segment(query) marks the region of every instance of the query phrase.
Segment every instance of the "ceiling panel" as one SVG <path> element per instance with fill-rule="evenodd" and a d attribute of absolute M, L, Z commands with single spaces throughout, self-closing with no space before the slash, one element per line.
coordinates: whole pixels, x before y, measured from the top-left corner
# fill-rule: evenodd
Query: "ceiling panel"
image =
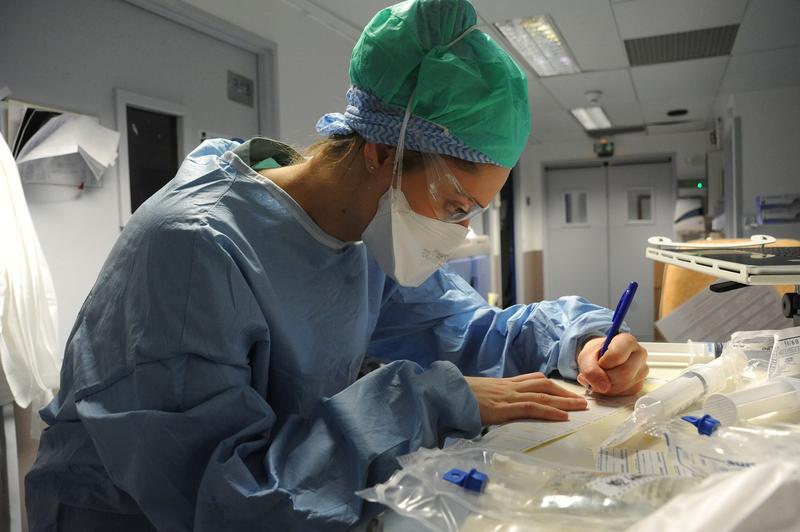
<path fill-rule="evenodd" d="M 773 49 L 800 45 L 800 2 L 796 0 L 751 0 L 748 6 L 733 49 L 734 54 Z"/>
<path fill-rule="evenodd" d="M 320 8 L 336 16 L 345 22 L 361 31 L 378 11 L 397 2 L 382 0 L 337 0 L 333 2 L 321 0 L 308 0 Z"/>
<path fill-rule="evenodd" d="M 607 102 L 603 103 L 601 99 L 600 103 L 614 127 L 641 125 L 644 122 L 640 104 L 635 101 L 626 103 L 620 102 Z"/>
<path fill-rule="evenodd" d="M 729 57 L 716 57 L 695 60 L 638 67 L 630 69 L 636 91 L 640 102 L 648 102 L 687 97 L 699 98 L 709 96 L 714 96 L 717 92 Z"/>
<path fill-rule="evenodd" d="M 618 34 L 612 11 L 609 4 L 602 2 L 588 2 L 581 0 L 580 7 L 569 7 L 567 2 L 559 2 L 559 9 L 553 11 L 553 16 L 563 37 L 583 71 L 604 70 L 627 67 L 627 57 Z"/>
<path fill-rule="evenodd" d="M 681 32 L 738 23 L 742 20 L 747 0 L 639 0 L 612 4 L 622 39 L 627 39 Z"/>
<path fill-rule="evenodd" d="M 686 97 L 681 99 L 673 99 L 649 102 L 642 104 L 642 109 L 644 117 L 646 123 L 662 122 L 672 120 L 689 120 L 693 121 L 697 120 L 704 121 L 709 119 L 712 115 L 713 108 L 715 101 L 715 97 L 697 98 Z M 671 117 L 666 114 L 670 109 L 686 109 L 689 113 L 680 117 Z"/>
<path fill-rule="evenodd" d="M 528 90 L 530 106 L 533 112 L 549 111 L 563 109 L 559 103 L 546 89 L 537 78 L 528 74 Z"/>
<path fill-rule="evenodd" d="M 585 92 L 593 90 L 601 90 L 602 94 L 597 105 L 602 106 L 614 126 L 629 125 L 637 125 L 642 123 L 642 117 L 630 77 L 627 69 L 619 70 L 585 73 L 545 78 L 540 81 L 544 84 L 564 108 L 569 109 L 592 105 L 586 100 Z"/>
<path fill-rule="evenodd" d="M 554 142 L 572 140 L 584 140 L 588 138 L 583 129 L 568 111 L 560 110 L 540 113 L 532 112 L 532 126 L 531 137 L 538 142 Z"/>
<path fill-rule="evenodd" d="M 586 91 L 599 90 L 603 93 L 599 100 L 601 104 L 611 101 L 616 102 L 636 103 L 636 96 L 627 69 L 586 73 L 550 77 L 541 79 L 541 83 L 548 88 L 558 101 L 566 108 L 587 107 Z"/>
<path fill-rule="evenodd" d="M 721 87 L 722 93 L 731 93 L 752 91 L 800 85 L 800 47 L 794 47 L 777 50 L 732 56 Z"/>

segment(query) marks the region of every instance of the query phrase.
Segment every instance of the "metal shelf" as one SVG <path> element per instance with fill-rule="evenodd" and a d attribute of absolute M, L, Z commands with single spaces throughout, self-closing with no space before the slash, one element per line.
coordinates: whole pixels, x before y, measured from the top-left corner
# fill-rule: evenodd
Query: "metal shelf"
<path fill-rule="evenodd" d="M 782 267 L 782 272 L 766 272 L 750 273 L 746 265 L 664 249 L 647 247 L 645 254 L 646 258 L 663 263 L 670 264 L 716 277 L 722 279 L 749 285 L 800 285 L 800 265 Z"/>

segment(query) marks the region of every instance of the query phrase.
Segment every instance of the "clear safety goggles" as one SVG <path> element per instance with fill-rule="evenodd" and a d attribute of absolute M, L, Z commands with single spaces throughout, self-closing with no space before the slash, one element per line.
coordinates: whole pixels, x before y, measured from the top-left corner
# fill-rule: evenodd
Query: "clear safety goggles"
<path fill-rule="evenodd" d="M 475 198 L 468 194 L 452 172 L 442 156 L 438 155 L 428 142 L 425 135 L 420 132 L 409 131 L 408 126 L 414 99 L 414 91 L 406 109 L 400 132 L 393 171 L 395 186 L 401 188 L 403 173 L 403 158 L 407 138 L 413 139 L 412 145 L 422 156 L 427 182 L 428 191 L 436 218 L 445 223 L 459 223 L 471 219 L 485 211 L 489 207 L 480 205 Z"/>
<path fill-rule="evenodd" d="M 418 149 L 421 155 L 427 182 L 427 190 L 434 215 L 439 220 L 446 223 L 459 223 L 469 220 L 482 213 L 488 208 L 483 206 L 473 197 L 467 193 L 442 156 L 437 154 L 425 140 L 423 135 L 407 132 L 408 136 L 414 139 L 413 145 Z M 404 140 L 399 143 L 396 155 L 394 173 L 396 186 L 399 188 L 402 181 L 403 168 L 402 159 L 406 144 Z"/>
<path fill-rule="evenodd" d="M 434 153 L 422 152 L 429 195 L 436 218 L 447 223 L 458 223 L 469 220 L 483 213 L 488 207 L 482 205 L 473 197 L 465 191 L 458 179 L 452 172 L 444 158 Z"/>

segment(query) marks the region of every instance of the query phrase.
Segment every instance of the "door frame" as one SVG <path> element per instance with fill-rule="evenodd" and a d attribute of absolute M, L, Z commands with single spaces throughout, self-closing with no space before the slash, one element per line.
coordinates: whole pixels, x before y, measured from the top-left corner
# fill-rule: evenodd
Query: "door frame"
<path fill-rule="evenodd" d="M 190 125 L 185 107 L 177 103 L 136 93 L 127 90 L 116 88 L 115 92 L 117 129 L 120 134 L 119 151 L 117 164 L 119 180 L 119 221 L 120 231 L 124 228 L 132 214 L 130 192 L 130 177 L 128 143 L 128 130 L 127 111 L 128 107 L 174 116 L 177 118 L 177 137 L 178 145 L 177 162 L 179 166 L 185 154 L 186 139 L 191 138 Z"/>
<path fill-rule="evenodd" d="M 521 301 L 519 290 L 520 286 L 519 270 L 517 266 L 521 263 L 520 237 L 519 233 L 520 221 L 520 209 L 516 208 L 515 199 L 520 196 L 520 184 L 518 164 L 510 172 L 508 180 L 497 195 L 499 208 L 498 214 L 505 204 L 507 210 L 511 210 L 511 216 L 506 216 L 504 225 L 500 219 L 498 247 L 499 246 L 499 274 L 500 279 L 498 288 L 500 296 L 500 305 L 504 308 Z M 511 285 L 507 287 L 509 293 L 506 299 L 506 280 Z M 503 190 L 508 198 L 507 202 L 503 200 Z M 504 265 L 509 277 L 503 275 Z M 505 233 L 505 248 L 503 244 L 503 233 Z"/>

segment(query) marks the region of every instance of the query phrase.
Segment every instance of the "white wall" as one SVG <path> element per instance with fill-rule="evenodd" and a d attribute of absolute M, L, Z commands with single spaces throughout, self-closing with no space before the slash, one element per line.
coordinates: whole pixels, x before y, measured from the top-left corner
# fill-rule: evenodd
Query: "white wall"
<path fill-rule="evenodd" d="M 747 219 L 755 215 L 755 199 L 757 195 L 800 193 L 800 86 L 776 90 L 752 92 L 736 94 L 731 98 L 732 114 L 741 118 L 742 154 L 741 160 L 742 212 Z M 800 238 L 800 224 L 780 224 L 746 230 L 745 234 L 766 233 L 774 236 Z"/>
<path fill-rule="evenodd" d="M 320 117 L 329 112 L 343 112 L 345 107 L 345 93 L 349 86 L 348 67 L 354 41 L 335 32 L 307 16 L 300 10 L 277 0 L 237 0 L 235 9 L 228 3 L 215 0 L 183 0 L 184 2 L 276 43 L 277 47 L 277 59 L 280 136 L 283 141 L 302 147 L 309 145 L 317 138 L 314 127 Z"/>
<path fill-rule="evenodd" d="M 69 2 L 38 0 L 1 0 L 0 5 L 0 86 L 9 85 L 13 98 L 97 116 L 103 125 L 116 129 L 115 105 L 113 89 L 117 87 L 181 104 L 187 109 L 191 130 L 203 129 L 245 137 L 257 133 L 257 118 L 255 109 L 227 101 L 227 69 L 256 79 L 255 56 L 118 0 L 73 0 Z M 30 205 L 33 220 L 54 277 L 59 306 L 59 326 L 62 346 L 70 331 L 79 308 L 94 282 L 101 266 L 119 233 L 118 177 L 115 168 L 107 173 L 102 188 L 87 190 L 80 199 L 67 202 Z M 190 139 L 186 149 L 191 149 L 196 139 Z"/>

